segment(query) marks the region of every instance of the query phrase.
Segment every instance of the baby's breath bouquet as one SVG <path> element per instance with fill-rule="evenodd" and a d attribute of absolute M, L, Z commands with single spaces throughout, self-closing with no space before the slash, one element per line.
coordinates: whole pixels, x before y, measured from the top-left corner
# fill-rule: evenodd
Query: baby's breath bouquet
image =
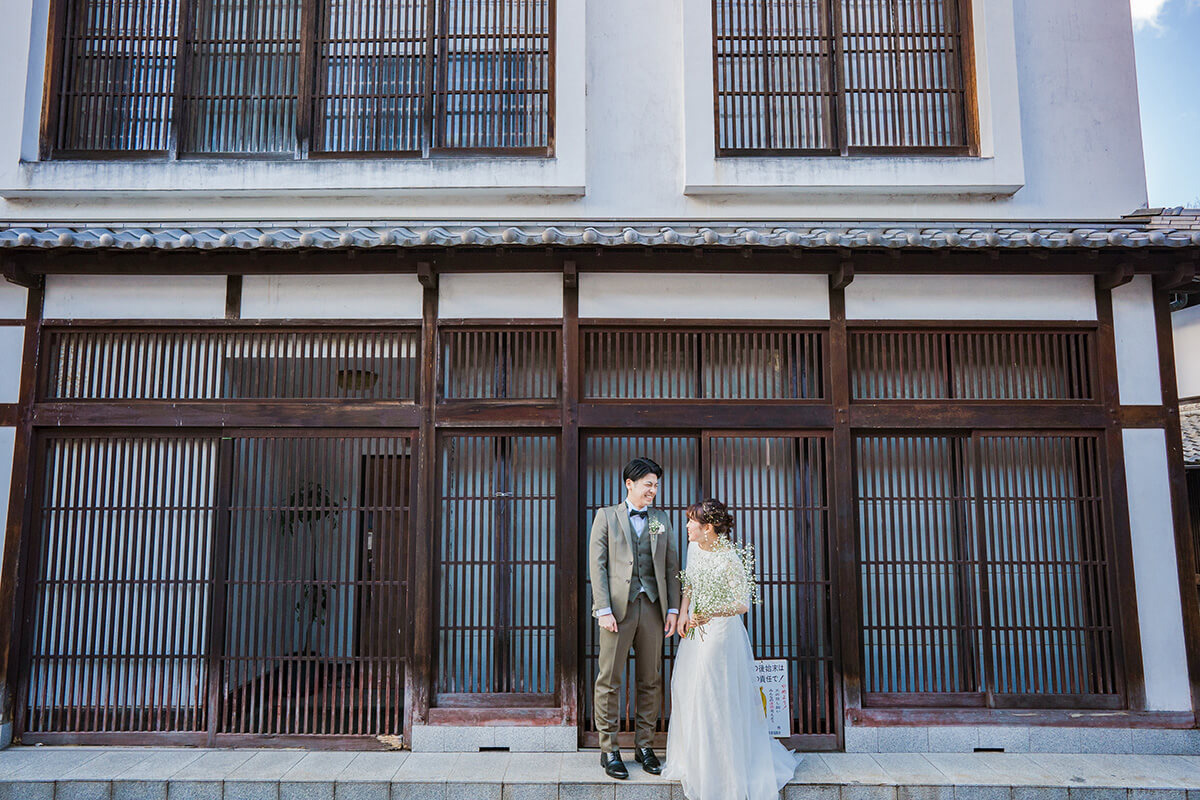
<path fill-rule="evenodd" d="M 691 563 L 679 575 L 683 592 L 690 598 L 689 615 L 706 620 L 719 616 L 732 616 L 751 604 L 760 603 L 755 575 L 755 559 L 753 547 L 749 545 L 736 546 L 726 536 L 720 536 L 710 558 Z M 698 633 L 702 637 L 704 632 L 698 627 L 691 627 L 687 635 L 689 639 Z"/>

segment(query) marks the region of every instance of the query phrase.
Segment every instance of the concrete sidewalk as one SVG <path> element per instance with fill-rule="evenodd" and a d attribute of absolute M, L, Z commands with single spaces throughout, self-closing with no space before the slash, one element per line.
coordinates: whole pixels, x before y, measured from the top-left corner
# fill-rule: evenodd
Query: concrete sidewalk
<path fill-rule="evenodd" d="M 399 752 L 310 752 L 295 750 L 57 747 L 16 747 L 0 752 L 0 800 L 362 800 L 684 800 L 679 785 L 635 771 L 628 782 L 611 781 L 601 773 L 596 752 L 558 754 L 415 754 Z M 784 796 L 791 800 L 1200 800 L 1200 756 L 1015 754 L 830 754 L 806 754 Z"/>

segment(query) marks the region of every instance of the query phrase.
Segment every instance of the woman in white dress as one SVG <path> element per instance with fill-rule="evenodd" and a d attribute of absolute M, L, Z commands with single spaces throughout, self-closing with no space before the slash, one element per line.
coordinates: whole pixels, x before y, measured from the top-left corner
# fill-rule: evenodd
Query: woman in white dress
<path fill-rule="evenodd" d="M 679 632 L 685 636 L 692 628 L 700 628 L 700 635 L 680 640 L 671 682 L 671 708 L 664 777 L 680 781 L 687 800 L 776 800 L 797 766 L 798 758 L 770 735 L 755 678 L 751 644 L 741 616 L 749 609 L 750 593 L 739 557 L 731 548 L 719 548 L 719 537 L 729 535 L 734 521 L 723 503 L 710 498 L 687 509 L 688 543 L 686 569 L 700 566 L 727 569 L 730 581 L 740 581 L 740 596 L 747 599 L 736 611 L 709 619 L 691 614 L 691 599 L 685 591 L 679 619 Z"/>

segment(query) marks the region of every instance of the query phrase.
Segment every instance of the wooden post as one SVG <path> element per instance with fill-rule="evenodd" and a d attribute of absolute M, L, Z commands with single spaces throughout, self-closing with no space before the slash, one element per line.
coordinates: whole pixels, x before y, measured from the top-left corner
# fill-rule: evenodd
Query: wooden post
<path fill-rule="evenodd" d="M 33 409 L 36 393 L 40 349 L 44 290 L 44 278 L 39 276 L 22 282 L 28 288 L 19 394 L 18 415 L 12 463 L 12 473 L 5 535 L 0 566 L 0 724 L 14 721 L 14 691 L 18 680 L 22 623 L 25 610 L 20 600 L 25 586 L 21 571 L 28 563 L 32 538 L 33 488 L 37 483 L 35 449 L 33 445 Z M 20 727 L 18 723 L 14 728 L 14 736 L 19 734 Z M 0 464 L 0 470 L 9 466 Z"/>
<path fill-rule="evenodd" d="M 565 724 L 578 726 L 582 632 L 580 628 L 580 611 L 583 604 L 579 574 L 582 549 L 579 529 L 580 511 L 579 438 L 578 407 L 581 385 L 578 304 L 578 282 L 575 261 L 565 261 L 563 267 L 563 308 L 561 358 L 562 425 L 560 446 L 561 462 L 558 489 L 559 524 L 558 589 L 558 651 L 559 701 Z"/>

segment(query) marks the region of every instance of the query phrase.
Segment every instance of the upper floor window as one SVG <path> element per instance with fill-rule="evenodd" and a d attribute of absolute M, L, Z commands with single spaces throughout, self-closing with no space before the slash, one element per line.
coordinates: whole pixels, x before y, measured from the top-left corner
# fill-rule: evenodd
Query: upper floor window
<path fill-rule="evenodd" d="M 546 156 L 552 148 L 552 0 L 57 0 L 55 48 L 43 142 L 43 157 L 190 156 L 321 157 L 371 156 L 420 156 L 466 152 Z"/>
<path fill-rule="evenodd" d="M 964 71 L 969 0 L 713 0 L 714 57 L 717 155 L 875 155 L 917 153 L 967 154 L 970 146 Z"/>

